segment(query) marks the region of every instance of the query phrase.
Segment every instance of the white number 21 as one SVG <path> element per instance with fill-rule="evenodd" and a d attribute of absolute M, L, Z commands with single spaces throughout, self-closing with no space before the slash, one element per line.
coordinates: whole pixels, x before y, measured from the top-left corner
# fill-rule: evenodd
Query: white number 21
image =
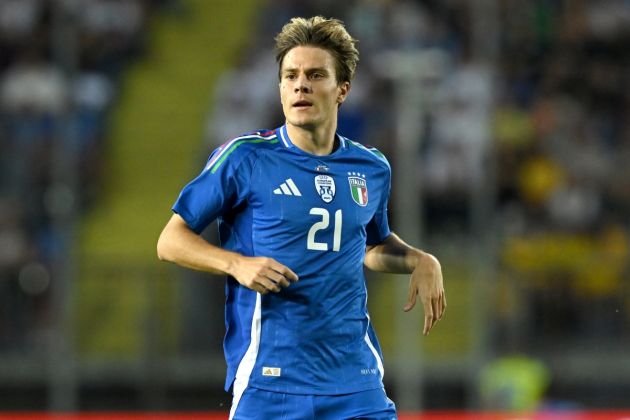
<path fill-rule="evenodd" d="M 311 250 L 328 251 L 328 243 L 322 242 L 317 242 L 315 239 L 315 235 L 319 230 L 328 229 L 330 219 L 328 210 L 321 208 L 312 208 L 308 214 L 321 216 L 321 220 L 313 224 L 308 232 L 307 243 L 307 249 Z M 335 212 L 335 216 L 333 232 L 333 242 L 332 251 L 336 252 L 340 250 L 341 241 L 342 219 L 342 210 L 340 209 Z"/>

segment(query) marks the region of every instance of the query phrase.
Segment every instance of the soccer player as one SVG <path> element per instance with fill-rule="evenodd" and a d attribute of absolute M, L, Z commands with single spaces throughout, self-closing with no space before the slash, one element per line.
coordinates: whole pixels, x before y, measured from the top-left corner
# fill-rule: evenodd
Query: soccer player
<path fill-rule="evenodd" d="M 276 37 L 280 97 L 286 123 L 275 130 L 256 131 L 230 140 L 212 153 L 203 171 L 182 190 L 158 242 L 158 257 L 192 269 L 227 274 L 224 349 L 227 365 L 226 391 L 233 388 L 233 401 L 230 414 L 232 419 L 396 419 L 395 406 L 383 390 L 383 365 L 381 352 L 366 307 L 367 294 L 362 265 L 380 272 L 411 273 L 408 300 L 403 310 L 410 311 L 419 295 L 425 311 L 424 334 L 428 334 L 447 308 L 440 264 L 432 255 L 410 246 L 389 230 L 387 214 L 391 169 L 382 153 L 336 134 L 338 110 L 349 94 L 358 58 L 355 42 L 338 19 L 313 18 L 293 18 Z M 210 244 L 199 235 L 212 220 L 218 219 L 221 248 Z"/>

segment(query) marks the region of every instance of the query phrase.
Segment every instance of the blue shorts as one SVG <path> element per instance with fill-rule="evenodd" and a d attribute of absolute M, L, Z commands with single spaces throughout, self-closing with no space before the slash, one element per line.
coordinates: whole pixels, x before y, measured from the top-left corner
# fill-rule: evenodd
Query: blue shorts
<path fill-rule="evenodd" d="M 397 420 L 395 405 L 387 396 L 383 388 L 342 395 L 303 395 L 279 393 L 247 387 L 239 401 L 235 401 L 236 407 L 232 407 L 231 419 L 236 420 L 310 420 L 331 420 L 354 419 L 377 420 Z"/>

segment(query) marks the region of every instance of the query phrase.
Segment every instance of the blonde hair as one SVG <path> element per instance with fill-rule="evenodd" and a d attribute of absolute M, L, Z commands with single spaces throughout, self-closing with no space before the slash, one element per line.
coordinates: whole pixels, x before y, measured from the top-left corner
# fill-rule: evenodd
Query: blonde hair
<path fill-rule="evenodd" d="M 359 59 L 359 53 L 354 44 L 359 41 L 352 38 L 340 20 L 336 19 L 327 19 L 321 16 L 316 16 L 309 18 L 294 17 L 285 25 L 275 38 L 276 60 L 279 66 L 279 74 L 282 67 L 283 59 L 290 50 L 298 46 L 310 46 L 322 48 L 330 52 L 335 60 L 335 68 L 337 83 L 350 82 L 354 77 L 357 63 Z"/>

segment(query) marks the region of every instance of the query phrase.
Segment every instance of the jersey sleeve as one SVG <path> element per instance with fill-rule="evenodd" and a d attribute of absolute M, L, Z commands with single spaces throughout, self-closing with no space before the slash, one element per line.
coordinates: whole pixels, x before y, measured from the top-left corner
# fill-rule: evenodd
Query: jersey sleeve
<path fill-rule="evenodd" d="M 203 171 L 194 179 L 183 188 L 177 200 L 171 209 L 183 218 L 191 229 L 197 233 L 201 232 L 214 220 L 244 202 L 247 198 L 251 174 L 247 157 L 240 153 L 233 153 L 229 156 L 220 148 L 212 153 Z"/>
<path fill-rule="evenodd" d="M 387 210 L 391 188 L 391 170 L 388 166 L 382 188 L 383 190 L 380 199 L 380 203 L 373 217 L 368 224 L 366 228 L 366 245 L 376 245 L 384 241 L 391 233 L 388 222 Z"/>

